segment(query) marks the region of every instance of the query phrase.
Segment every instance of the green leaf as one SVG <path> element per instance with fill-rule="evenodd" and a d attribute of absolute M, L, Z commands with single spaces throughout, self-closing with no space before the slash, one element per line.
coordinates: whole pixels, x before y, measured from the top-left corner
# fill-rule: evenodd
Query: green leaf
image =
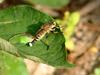
<path fill-rule="evenodd" d="M 36 4 L 39 4 L 44 6 L 48 6 L 52 8 L 56 8 L 54 9 L 60 8 L 68 4 L 70 0 L 41 0 L 43 1 L 39 0 L 29 0 L 32 2 Z"/>
<path fill-rule="evenodd" d="M 0 37 L 4 38 L 4 39 L 8 40 L 12 37 L 17 34 L 22 34 L 26 32 L 28 32 L 32 34 L 33 34 L 39 29 L 41 25 L 45 23 L 53 20 L 52 18 L 34 9 L 30 6 L 22 5 L 18 6 L 17 6 L 5 9 L 0 11 Z"/>
<path fill-rule="evenodd" d="M 0 49 L 10 53 L 15 55 L 19 56 L 17 49 L 7 41 L 1 38 L 0 39 Z"/>
<path fill-rule="evenodd" d="M 20 6 L 17 6 L 5 9 L 0 11 L 0 37 L 6 39 L 4 40 L 8 40 L 11 43 L 17 48 L 19 53 L 23 56 L 30 59 L 48 64 L 54 66 L 58 67 L 61 66 L 59 67 L 73 66 L 69 64 L 66 60 L 66 55 L 67 55 L 65 50 L 64 47 L 65 49 L 64 43 L 65 41 L 63 36 L 59 29 L 58 28 L 55 34 L 55 32 L 53 33 L 48 34 L 41 39 L 40 41 L 36 41 L 33 45 L 34 46 L 30 47 L 25 44 L 18 41 L 18 40 L 19 39 L 14 37 L 21 34 L 25 34 L 26 32 L 32 35 L 36 35 L 35 34 L 39 29 L 42 25 L 48 22 L 52 22 L 54 20 L 51 17 L 34 9 L 30 6 L 22 5 L 18 5 Z M 20 36 L 19 37 L 20 39 Z"/>
<path fill-rule="evenodd" d="M 28 36 L 30 35 L 24 34 L 20 34 L 16 35 L 9 39 L 9 40 L 12 44 L 17 43 L 27 44 L 27 42 L 31 42 L 32 40 L 32 35 Z"/>
<path fill-rule="evenodd" d="M 96 68 L 94 72 L 94 75 L 100 75 L 100 68 Z"/>
<path fill-rule="evenodd" d="M 2 50 L 0 50 L 0 75 L 29 75 L 26 68 L 25 63 L 24 65 L 23 59 L 17 57 L 6 52 Z"/>
<path fill-rule="evenodd" d="M 35 42 L 33 46 L 31 47 L 21 44 L 14 44 L 16 45 L 19 50 L 20 48 L 20 54 L 21 54 L 26 57 L 39 62 L 43 62 L 43 63 L 51 65 L 57 67 L 64 67 L 73 66 L 69 64 L 66 60 L 66 52 L 64 48 L 64 39 L 61 33 L 51 33 L 49 34 L 42 39 L 42 40 Z"/>

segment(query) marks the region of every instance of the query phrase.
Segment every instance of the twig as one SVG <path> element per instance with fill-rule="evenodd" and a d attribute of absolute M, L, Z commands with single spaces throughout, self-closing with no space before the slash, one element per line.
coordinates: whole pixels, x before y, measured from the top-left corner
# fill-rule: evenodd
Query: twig
<path fill-rule="evenodd" d="M 93 1 L 89 3 L 80 10 L 79 11 L 81 16 L 83 16 L 87 14 L 92 11 L 100 5 L 100 0 L 93 0 Z"/>

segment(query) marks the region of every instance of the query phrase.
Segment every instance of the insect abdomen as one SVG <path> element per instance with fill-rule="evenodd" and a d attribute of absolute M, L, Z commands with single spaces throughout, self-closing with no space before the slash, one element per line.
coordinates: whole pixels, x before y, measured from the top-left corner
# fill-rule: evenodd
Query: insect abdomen
<path fill-rule="evenodd" d="M 44 25 L 40 28 L 42 29 L 38 29 L 40 30 L 38 31 L 33 39 L 32 43 L 31 41 L 29 45 L 32 46 L 32 44 L 36 41 L 37 41 L 41 39 L 45 36 L 45 34 L 50 32 L 51 31 L 55 28 L 55 24 L 52 24 L 48 23 Z"/>

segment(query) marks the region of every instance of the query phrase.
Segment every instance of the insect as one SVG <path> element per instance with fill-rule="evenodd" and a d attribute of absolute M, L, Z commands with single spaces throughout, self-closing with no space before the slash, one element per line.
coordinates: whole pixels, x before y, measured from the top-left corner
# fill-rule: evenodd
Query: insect
<path fill-rule="evenodd" d="M 52 32 L 50 31 L 54 31 L 56 27 L 56 23 L 54 21 L 53 23 L 51 22 L 49 23 L 47 23 L 41 26 L 41 28 L 37 31 L 35 35 L 32 39 L 34 39 L 30 42 L 28 42 L 28 44 L 31 48 L 32 47 L 34 42 L 39 40 L 43 38 L 46 34 Z"/>

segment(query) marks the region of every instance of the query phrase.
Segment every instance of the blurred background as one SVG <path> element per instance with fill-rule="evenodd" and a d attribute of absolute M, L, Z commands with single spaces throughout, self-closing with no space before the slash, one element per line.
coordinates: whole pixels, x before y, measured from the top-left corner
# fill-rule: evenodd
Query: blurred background
<path fill-rule="evenodd" d="M 44 2 L 45 0 L 40 0 L 42 2 L 38 2 L 39 0 L 33 2 L 35 3 L 33 5 L 30 0 L 0 0 L 0 9 L 3 9 L 14 5 L 23 4 L 28 4 L 33 6 L 33 8 L 35 8 L 51 16 L 56 20 L 60 19 L 61 21 L 65 20 L 63 18 L 67 16 L 63 15 L 67 12 L 71 12 L 72 13 L 76 11 L 78 11 L 80 16 L 80 18 L 74 28 L 74 32 L 73 33 L 70 37 L 70 40 L 73 41 L 74 45 L 74 49 L 73 46 L 65 49 L 68 51 L 68 56 L 65 58 L 71 63 L 76 64 L 76 66 L 72 68 L 64 69 L 57 69 L 51 66 L 44 64 L 31 61 L 32 60 L 25 59 L 25 62 L 27 66 L 28 70 L 30 74 L 31 75 L 100 75 L 100 0 L 59 0 L 58 1 L 57 3 L 56 0 L 51 0 L 51 6 L 48 4 L 50 0 L 48 0 L 45 2 Z M 63 2 L 60 4 L 59 2 L 61 2 L 59 1 Z M 61 25 L 63 23 L 62 21 Z M 53 2 L 53 6 L 52 4 Z"/>

